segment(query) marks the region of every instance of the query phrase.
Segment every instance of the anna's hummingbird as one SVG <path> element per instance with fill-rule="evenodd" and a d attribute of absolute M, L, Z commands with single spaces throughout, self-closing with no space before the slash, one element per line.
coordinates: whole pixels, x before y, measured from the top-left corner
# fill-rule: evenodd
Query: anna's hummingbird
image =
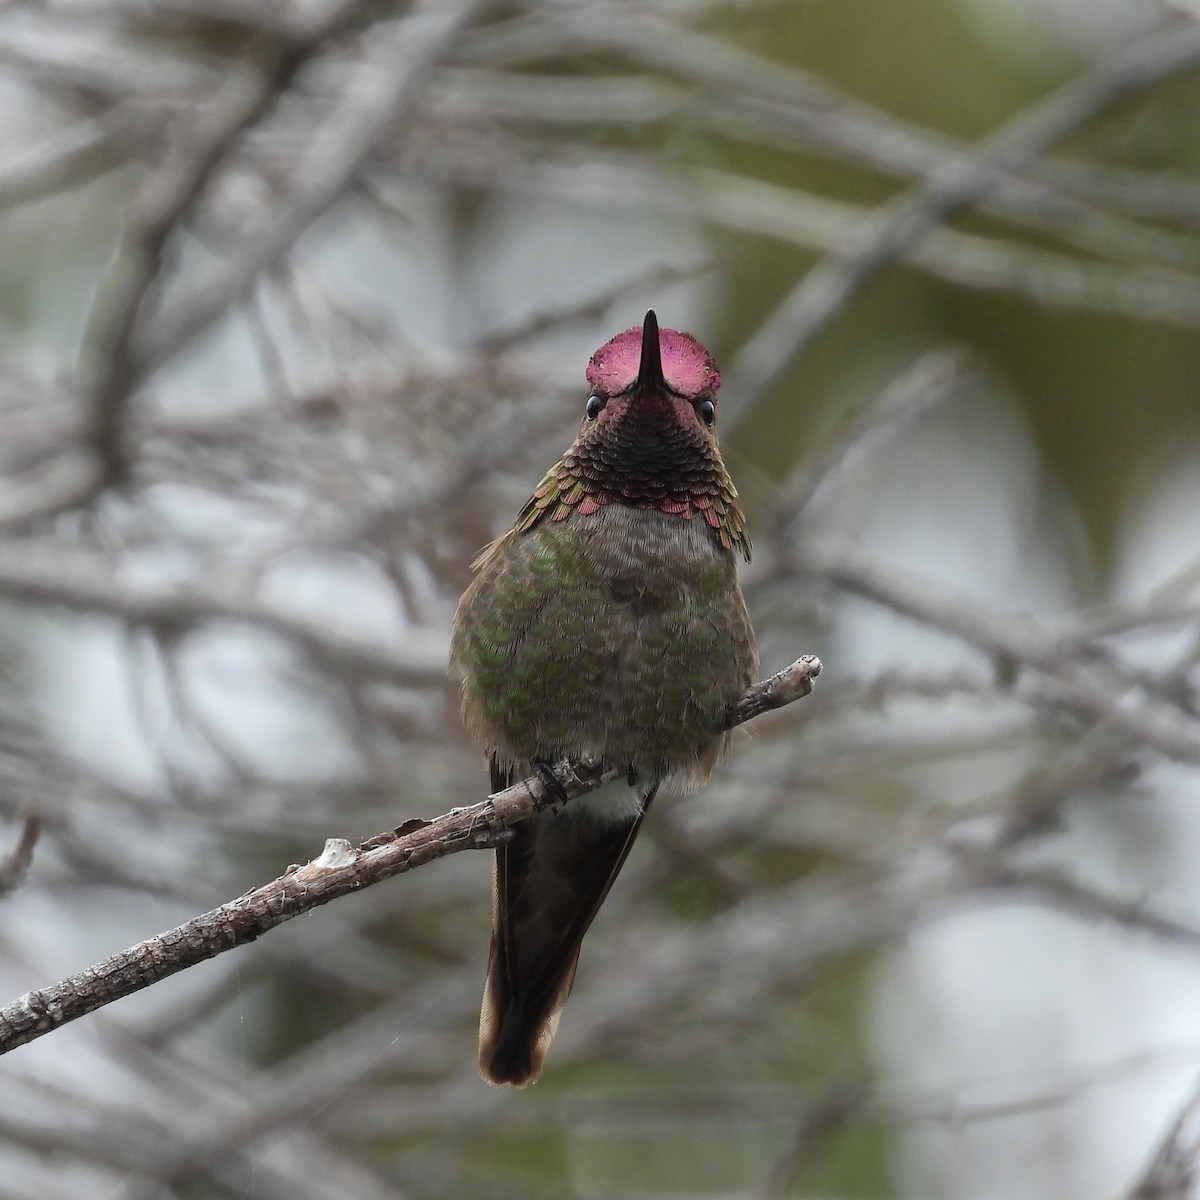
<path fill-rule="evenodd" d="M 724 711 L 756 677 L 755 638 L 736 578 L 735 557 L 751 554 L 743 514 L 715 438 L 719 372 L 709 352 L 687 333 L 659 329 L 652 310 L 643 324 L 618 335 L 595 352 L 585 373 L 590 387 L 581 431 L 562 459 L 549 470 L 508 531 L 484 550 L 474 564 L 478 573 L 458 604 L 451 649 L 451 671 L 461 682 L 465 725 L 488 756 L 493 791 L 561 758 L 598 760 L 621 775 L 597 791 L 523 822 L 496 852 L 491 947 L 480 1025 L 480 1070 L 490 1083 L 523 1086 L 537 1079 L 575 975 L 581 941 L 626 859 L 650 803 L 668 776 L 691 785 L 703 781 L 727 748 Z"/>

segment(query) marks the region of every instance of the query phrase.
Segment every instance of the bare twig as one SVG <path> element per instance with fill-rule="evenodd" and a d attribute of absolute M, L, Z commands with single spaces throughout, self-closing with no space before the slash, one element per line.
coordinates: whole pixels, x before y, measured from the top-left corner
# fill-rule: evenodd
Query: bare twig
<path fill-rule="evenodd" d="M 726 728 L 731 729 L 765 713 L 785 706 L 811 693 L 813 682 L 821 673 L 822 664 L 816 656 L 808 655 L 802 657 L 788 667 L 765 680 L 751 685 L 728 711 L 726 719 Z"/>
<path fill-rule="evenodd" d="M 410 821 L 393 832 L 372 838 L 356 847 L 343 839 L 330 839 L 320 857 L 231 902 L 135 946 L 51 987 L 34 990 L 0 1010 L 0 1054 L 22 1045 L 62 1025 L 191 966 L 255 939 L 283 922 L 347 894 L 461 850 L 493 847 L 511 826 L 552 805 L 584 795 L 610 776 L 598 763 L 573 763 L 563 760 L 544 776 L 534 775 L 470 807 L 455 810 L 431 821 Z M 822 667 L 816 656 L 805 656 L 767 680 L 753 685 L 729 711 L 727 729 L 807 695 Z"/>

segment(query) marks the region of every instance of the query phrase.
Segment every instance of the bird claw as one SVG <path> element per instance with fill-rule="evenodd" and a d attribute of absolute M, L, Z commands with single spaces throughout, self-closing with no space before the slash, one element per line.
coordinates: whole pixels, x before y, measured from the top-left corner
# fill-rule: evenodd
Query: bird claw
<path fill-rule="evenodd" d="M 509 843 L 515 838 L 515 830 L 507 827 L 493 830 L 479 830 L 473 836 L 473 840 L 476 847 L 482 849 L 494 849 Z"/>
<path fill-rule="evenodd" d="M 556 774 L 552 765 L 544 761 L 535 761 L 532 766 L 547 792 L 552 798 L 556 805 L 566 803 L 569 799 L 566 789 Z"/>

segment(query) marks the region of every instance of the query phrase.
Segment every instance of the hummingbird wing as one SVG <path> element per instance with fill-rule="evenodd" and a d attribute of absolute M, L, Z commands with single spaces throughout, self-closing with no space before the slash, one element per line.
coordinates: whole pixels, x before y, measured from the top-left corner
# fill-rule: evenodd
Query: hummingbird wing
<path fill-rule="evenodd" d="M 515 828 L 513 840 L 496 849 L 493 894 L 493 928 L 480 1025 L 480 1071 L 489 1082 L 523 1087 L 537 1080 L 575 976 L 581 942 L 627 857 L 658 786 L 656 782 L 641 793 L 640 803 L 601 817 L 572 805 L 542 813 Z M 512 773 L 492 765 L 492 785 L 495 792 L 513 783 Z"/>

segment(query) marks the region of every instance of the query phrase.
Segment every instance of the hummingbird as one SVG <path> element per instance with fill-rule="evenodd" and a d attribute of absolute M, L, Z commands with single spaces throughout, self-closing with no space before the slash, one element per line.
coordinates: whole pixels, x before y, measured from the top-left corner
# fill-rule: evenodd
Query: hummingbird
<path fill-rule="evenodd" d="M 455 616 L 450 655 L 451 673 L 460 682 L 465 725 L 488 759 L 493 792 L 562 759 L 597 761 L 618 775 L 587 796 L 550 808 L 513 828 L 511 840 L 495 848 L 492 933 L 479 1036 L 479 1069 L 489 1083 L 524 1087 L 538 1078 L 575 976 L 581 942 L 624 863 L 661 784 L 687 788 L 703 782 L 728 749 L 725 709 L 755 680 L 757 667 L 756 641 L 737 579 L 736 558 L 751 558 L 744 515 L 719 450 L 716 431 L 720 374 L 710 352 L 687 332 L 659 328 L 654 311 L 606 343 L 589 360 L 582 426 L 573 444 L 545 475 L 508 530 L 480 553 Z"/>

